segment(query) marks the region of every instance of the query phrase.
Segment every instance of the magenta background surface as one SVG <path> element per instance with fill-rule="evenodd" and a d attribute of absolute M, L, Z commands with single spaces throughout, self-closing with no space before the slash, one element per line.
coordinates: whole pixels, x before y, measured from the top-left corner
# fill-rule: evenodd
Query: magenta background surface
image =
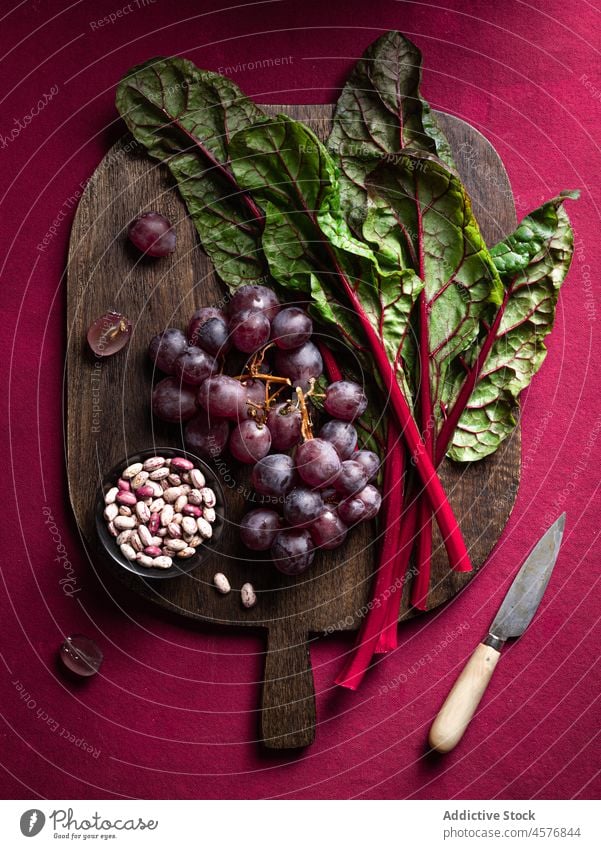
<path fill-rule="evenodd" d="M 1 636 L 1 783 L 5 797 L 92 798 L 149 797 L 588 798 L 599 794 L 599 488 L 601 462 L 599 227 L 601 72 L 601 17 L 591 2 L 446 2 L 445 7 L 420 2 L 260 2 L 219 11 L 210 2 L 131 1 L 129 13 L 100 27 L 96 21 L 126 5 L 116 0 L 68 4 L 35 0 L 3 14 L 0 143 L 2 222 L 3 452 Z M 233 79 L 260 102 L 332 102 L 353 61 L 379 33 L 398 27 L 424 51 L 424 93 L 433 105 L 471 122 L 493 142 L 508 168 L 520 217 L 562 188 L 581 188 L 582 200 L 570 206 L 578 250 L 561 299 L 547 362 L 523 400 L 523 478 L 512 519 L 485 569 L 471 587 L 444 610 L 401 629 L 400 648 L 374 669 L 358 694 L 333 689 L 332 682 L 351 640 L 342 637 L 313 642 L 311 650 L 317 688 L 319 725 L 316 743 L 303 754 L 265 754 L 255 743 L 263 645 L 260 637 L 180 627 L 132 604 L 123 610 L 108 597 L 87 563 L 69 509 L 65 483 L 61 394 L 65 341 L 63 270 L 75 201 L 86 179 L 123 130 L 113 106 L 114 86 L 127 67 L 155 55 L 181 54 L 210 70 L 230 66 Z M 508 648 L 480 713 L 459 748 L 443 760 L 424 757 L 426 729 L 463 662 L 488 625 L 515 569 L 547 522 L 565 508 L 568 513 L 567 539 L 540 612 L 524 640 Z M 95 637 L 106 652 L 101 677 L 76 687 L 57 673 L 54 655 L 63 635 L 80 631 Z M 76 576 L 78 593 L 68 598 L 58 581 L 65 575 L 43 509 L 49 509 Z M 53 87 L 59 88 L 40 113 L 12 139 L 11 132 Z M 289 56 L 279 67 L 235 70 L 240 64 Z M 37 249 L 57 216 L 62 218 L 45 251 Z M 90 753 L 68 740 L 84 737 Z"/>

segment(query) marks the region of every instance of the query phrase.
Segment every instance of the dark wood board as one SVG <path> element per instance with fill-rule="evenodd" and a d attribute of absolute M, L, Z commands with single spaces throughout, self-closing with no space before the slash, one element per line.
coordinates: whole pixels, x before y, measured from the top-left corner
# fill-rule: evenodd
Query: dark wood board
<path fill-rule="evenodd" d="M 113 570 L 100 549 L 94 527 L 94 499 L 103 474 L 121 458 L 153 445 L 182 445 L 180 429 L 150 419 L 151 370 L 145 358 L 149 338 L 167 326 L 185 326 L 195 307 L 223 303 L 225 292 L 216 279 L 166 168 L 154 162 L 130 139 L 124 138 L 109 151 L 88 183 L 79 205 L 72 230 L 69 256 L 67 310 L 67 465 L 71 503 L 92 559 Z M 255 562 L 239 542 L 235 526 L 246 510 L 247 478 L 227 459 L 221 467 L 228 517 L 219 552 L 186 577 L 151 583 L 119 570 L 117 577 L 145 599 L 183 618 L 228 626 L 260 627 L 268 631 L 260 733 L 268 748 L 295 748 L 307 745 L 314 739 L 316 718 L 314 689 L 308 647 L 309 635 L 359 628 L 361 609 L 368 600 L 378 545 L 374 527 L 356 528 L 341 550 L 320 554 L 310 572 L 293 580 L 280 574 L 266 562 Z M 486 560 L 508 519 L 520 478 L 520 428 L 492 458 L 468 466 L 445 462 L 440 471 L 476 567 Z M 474 128 L 449 115 L 438 116 L 449 138 L 486 239 L 492 244 L 515 227 L 515 213 L 507 175 L 495 150 Z M 159 261 L 140 260 L 127 244 L 124 231 L 130 219 L 147 209 L 159 209 L 177 225 L 178 248 L 173 256 Z M 135 327 L 129 347 L 114 357 L 98 362 L 85 346 L 87 326 L 110 307 L 130 317 Z M 430 600 L 431 608 L 450 600 L 474 575 L 450 573 L 440 539 L 436 537 Z M 333 106 L 264 107 L 271 115 L 282 110 L 308 123 L 322 139 L 328 135 Z M 253 610 L 242 609 L 238 592 L 221 597 L 211 585 L 214 572 L 225 571 L 235 590 L 250 579 L 260 598 Z M 413 616 L 406 586 L 401 607 L 401 620 Z"/>

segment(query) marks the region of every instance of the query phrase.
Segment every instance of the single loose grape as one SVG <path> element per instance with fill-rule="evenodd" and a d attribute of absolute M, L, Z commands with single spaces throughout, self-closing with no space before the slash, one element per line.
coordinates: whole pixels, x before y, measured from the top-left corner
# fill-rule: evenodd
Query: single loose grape
<path fill-rule="evenodd" d="M 121 314 L 113 311 L 109 311 L 94 321 L 90 326 L 87 333 L 87 341 L 93 352 L 99 357 L 111 356 L 123 348 L 130 340 L 132 327 L 128 318 Z"/>
<path fill-rule="evenodd" d="M 174 252 L 176 247 L 176 233 L 168 219 L 159 213 L 153 211 L 145 213 L 132 221 L 128 228 L 127 234 L 129 239 L 135 246 L 139 250 L 147 256 L 156 257 L 164 257 Z"/>

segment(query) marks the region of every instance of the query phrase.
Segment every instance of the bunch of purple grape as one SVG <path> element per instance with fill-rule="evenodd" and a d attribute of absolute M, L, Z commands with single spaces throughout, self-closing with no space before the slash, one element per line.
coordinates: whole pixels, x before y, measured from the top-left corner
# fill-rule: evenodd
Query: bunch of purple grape
<path fill-rule="evenodd" d="M 212 459 L 227 449 L 238 462 L 252 465 L 251 483 L 266 505 L 249 512 L 242 520 L 239 536 L 251 551 L 269 551 L 278 570 L 290 575 L 300 574 L 312 564 L 316 548 L 332 549 L 342 545 L 351 526 L 377 516 L 382 496 L 373 484 L 381 464 L 376 453 L 357 449 L 357 433 L 353 423 L 366 409 L 367 399 L 359 384 L 341 379 L 318 393 L 315 385 L 324 368 L 318 347 L 311 340 L 313 328 L 311 317 L 298 306 L 281 306 L 274 292 L 265 286 L 245 285 L 235 292 L 226 311 L 204 306 L 195 312 L 185 333 L 172 327 L 151 339 L 148 355 L 159 370 L 169 375 L 156 384 L 152 397 L 153 414 L 166 422 L 185 422 L 185 441 L 190 452 Z M 319 396 L 329 417 L 314 437 L 311 399 Z M 249 355 L 240 375 L 232 376 L 222 373 L 228 353 L 233 356 Z"/>

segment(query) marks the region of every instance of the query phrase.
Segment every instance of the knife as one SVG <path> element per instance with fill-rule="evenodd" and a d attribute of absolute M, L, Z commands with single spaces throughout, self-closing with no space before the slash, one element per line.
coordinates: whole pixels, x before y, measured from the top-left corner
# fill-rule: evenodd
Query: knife
<path fill-rule="evenodd" d="M 431 748 L 441 753 L 450 752 L 461 739 L 481 700 L 499 659 L 503 646 L 507 639 L 520 637 L 533 619 L 547 586 L 559 552 L 565 525 L 566 513 L 559 517 L 538 542 L 520 569 L 504 599 L 487 636 L 476 648 L 451 690 L 430 729 L 429 742 Z"/>

